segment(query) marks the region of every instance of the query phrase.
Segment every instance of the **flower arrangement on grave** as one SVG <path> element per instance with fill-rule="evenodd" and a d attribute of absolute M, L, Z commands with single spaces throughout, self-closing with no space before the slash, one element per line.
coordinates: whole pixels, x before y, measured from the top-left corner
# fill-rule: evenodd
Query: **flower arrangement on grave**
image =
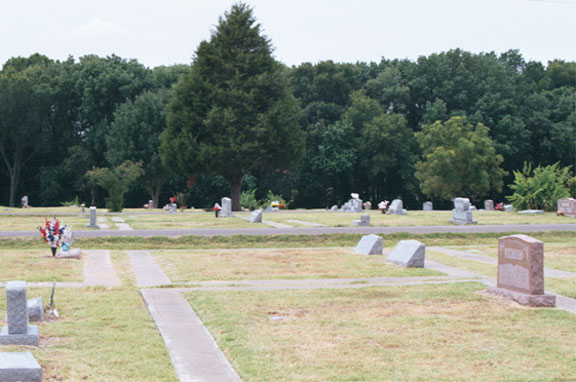
<path fill-rule="evenodd" d="M 270 205 L 273 209 L 274 207 L 278 208 L 280 207 L 280 203 L 277 201 L 272 201 Z"/>
<path fill-rule="evenodd" d="M 380 210 L 382 214 L 385 214 L 387 210 L 389 205 L 389 201 L 385 200 L 383 201 L 381 201 L 378 205 L 378 210 Z"/>
<path fill-rule="evenodd" d="M 503 211 L 504 209 L 504 203 L 502 202 L 495 205 L 494 210 Z"/>
<path fill-rule="evenodd" d="M 44 227 L 39 226 L 38 228 L 43 237 L 46 242 L 51 248 L 53 257 L 54 255 L 55 257 L 57 248 L 61 245 L 64 231 L 67 226 L 60 226 L 60 223 L 56 217 L 55 217 L 50 221 L 46 219 Z"/>

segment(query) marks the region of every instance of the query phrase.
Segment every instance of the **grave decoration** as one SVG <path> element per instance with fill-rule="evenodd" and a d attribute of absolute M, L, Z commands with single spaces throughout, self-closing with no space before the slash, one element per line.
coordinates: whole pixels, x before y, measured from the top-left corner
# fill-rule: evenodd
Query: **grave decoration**
<path fill-rule="evenodd" d="M 382 214 L 385 214 L 388 208 L 389 202 L 390 201 L 385 200 L 383 201 L 381 201 L 378 205 L 378 210 L 380 210 Z"/>
<path fill-rule="evenodd" d="M 60 223 L 55 216 L 50 222 L 47 218 L 44 227 L 38 226 L 39 230 L 47 244 L 51 247 L 52 255 L 56 257 L 56 252 L 58 247 L 62 244 L 64 230 L 66 226 L 60 226 Z"/>

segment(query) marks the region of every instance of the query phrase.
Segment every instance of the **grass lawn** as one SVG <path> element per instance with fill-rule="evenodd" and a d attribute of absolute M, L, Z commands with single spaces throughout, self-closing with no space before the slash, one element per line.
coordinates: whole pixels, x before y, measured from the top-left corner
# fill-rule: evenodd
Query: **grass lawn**
<path fill-rule="evenodd" d="M 131 227 L 135 229 L 151 230 L 178 229 L 220 228 L 261 228 L 270 226 L 260 223 L 250 223 L 246 220 L 237 217 L 227 218 L 215 218 L 214 213 L 201 211 L 187 211 L 183 212 L 139 215 L 131 214 L 123 214 L 122 216 Z"/>
<path fill-rule="evenodd" d="M 38 231 L 37 227 L 40 226 L 44 227 L 45 223 L 45 219 L 51 220 L 54 215 L 34 216 L 35 215 L 29 216 L 23 215 L 17 216 L 11 215 L 13 216 L 0 216 L 0 231 Z M 87 230 L 86 226 L 89 222 L 88 218 L 77 216 L 60 216 L 56 215 L 61 225 L 68 225 L 74 230 Z M 38 234 L 40 238 L 40 233 L 38 233 Z"/>
<path fill-rule="evenodd" d="M 527 308 L 479 294 L 486 287 L 478 282 L 440 285 L 380 287 L 338 290 L 288 291 L 261 291 L 191 292 L 187 294 L 189 302 L 207 326 L 245 382 L 269 381 L 505 381 L 568 381 L 576 375 L 576 366 L 574 344 L 576 340 L 576 323 L 572 314 L 560 310 Z"/>
<path fill-rule="evenodd" d="M 157 251 L 151 252 L 155 259 L 173 282 L 220 280 L 298 279 L 313 278 L 356 278 L 379 277 L 430 276 L 443 275 L 442 273 L 425 269 L 407 269 L 384 263 L 387 256 L 367 256 L 354 253 L 353 248 L 309 248 L 307 249 L 254 249 Z"/>
<path fill-rule="evenodd" d="M 83 281 L 83 260 L 67 259 L 56 259 L 52 257 L 50 249 L 45 243 L 42 249 L 20 250 L 10 250 L 0 249 L 0 282 L 4 282 L 12 280 L 25 280 L 29 282 L 50 282 L 54 280 L 61 282 L 79 282 Z"/>
<path fill-rule="evenodd" d="M 408 211 L 406 215 L 400 215 L 382 214 L 375 210 L 359 213 L 348 213 L 340 212 L 334 213 L 321 210 L 314 210 L 314 212 L 284 212 L 264 213 L 263 218 L 265 222 L 267 220 L 291 225 L 304 227 L 304 225 L 290 222 L 287 220 L 297 220 L 325 225 L 330 227 L 337 226 L 345 227 L 350 226 L 353 220 L 359 220 L 361 215 L 366 214 L 370 214 L 372 226 L 439 226 L 452 225 L 448 222 L 452 217 L 452 211 L 434 211 L 430 212 L 418 211 Z M 483 211 L 475 211 L 473 214 L 475 220 L 481 225 L 520 224 L 535 224 L 574 223 L 574 219 L 558 216 L 550 212 L 540 215 L 520 215 L 515 212 Z"/>

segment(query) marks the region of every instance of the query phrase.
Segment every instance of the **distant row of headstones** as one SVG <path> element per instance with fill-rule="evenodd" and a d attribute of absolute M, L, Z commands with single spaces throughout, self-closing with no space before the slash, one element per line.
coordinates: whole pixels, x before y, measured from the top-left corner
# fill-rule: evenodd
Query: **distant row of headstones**
<path fill-rule="evenodd" d="M 513 300 L 523 305 L 541 307 L 554 307 L 556 298 L 554 295 L 546 294 L 544 288 L 544 251 L 543 242 L 529 236 L 521 234 L 499 237 L 498 258 L 498 270 L 497 287 L 488 287 L 486 292 Z M 423 268 L 425 264 L 425 244 L 415 240 L 404 240 L 399 242 L 388 256 L 387 260 L 402 267 L 415 268 Z M 383 241 L 381 236 L 372 234 L 363 236 L 355 248 L 356 253 L 367 255 L 383 255 Z"/>

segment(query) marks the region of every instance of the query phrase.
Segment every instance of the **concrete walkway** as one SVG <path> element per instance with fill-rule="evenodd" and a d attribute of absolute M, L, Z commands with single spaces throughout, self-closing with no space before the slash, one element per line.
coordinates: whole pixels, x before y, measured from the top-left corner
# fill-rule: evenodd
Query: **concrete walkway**
<path fill-rule="evenodd" d="M 325 227 L 325 225 L 317 223 L 310 222 L 306 221 L 296 220 L 290 219 L 292 220 L 286 220 L 287 222 L 295 224 L 298 224 L 311 227 Z"/>
<path fill-rule="evenodd" d="M 237 382 L 242 381 L 220 350 L 214 339 L 185 299 L 182 296 L 180 290 L 170 289 L 143 289 L 141 293 L 162 336 L 169 351 L 173 363 L 181 382 Z"/>
<path fill-rule="evenodd" d="M 119 217 L 111 217 L 111 219 L 119 230 L 124 231 L 130 231 L 134 230 L 129 224 L 125 223 L 125 221 L 123 218 Z"/>
<path fill-rule="evenodd" d="M 417 234 L 438 233 L 478 233 L 495 232 L 499 233 L 522 232 L 563 231 L 576 232 L 576 224 L 523 224 L 521 225 L 489 225 L 457 226 L 453 225 L 441 226 L 405 226 L 383 227 L 318 227 L 264 228 L 226 228 L 202 229 L 143 230 L 123 231 L 115 230 L 93 230 L 75 231 L 75 237 L 132 236 L 140 237 L 161 236 L 177 236 L 190 235 L 213 236 L 248 235 L 272 235 L 291 234 L 302 235 L 311 234 L 315 235 L 326 234 L 387 234 L 400 232 Z M 38 231 L 0 231 L 0 237 L 14 237 L 37 236 Z"/>
<path fill-rule="evenodd" d="M 498 259 L 492 257 L 451 249 L 440 247 L 428 247 L 429 250 L 443 253 L 449 256 L 454 256 L 465 259 L 471 260 L 482 263 L 497 266 L 498 264 Z M 545 277 L 558 278 L 576 278 L 576 273 L 558 270 L 544 267 L 544 273 Z"/>
<path fill-rule="evenodd" d="M 171 284 L 170 280 L 163 271 L 157 264 L 154 259 L 148 251 L 144 251 L 126 251 L 131 263 L 133 271 L 136 277 L 136 282 L 138 287 L 154 287 Z"/>

